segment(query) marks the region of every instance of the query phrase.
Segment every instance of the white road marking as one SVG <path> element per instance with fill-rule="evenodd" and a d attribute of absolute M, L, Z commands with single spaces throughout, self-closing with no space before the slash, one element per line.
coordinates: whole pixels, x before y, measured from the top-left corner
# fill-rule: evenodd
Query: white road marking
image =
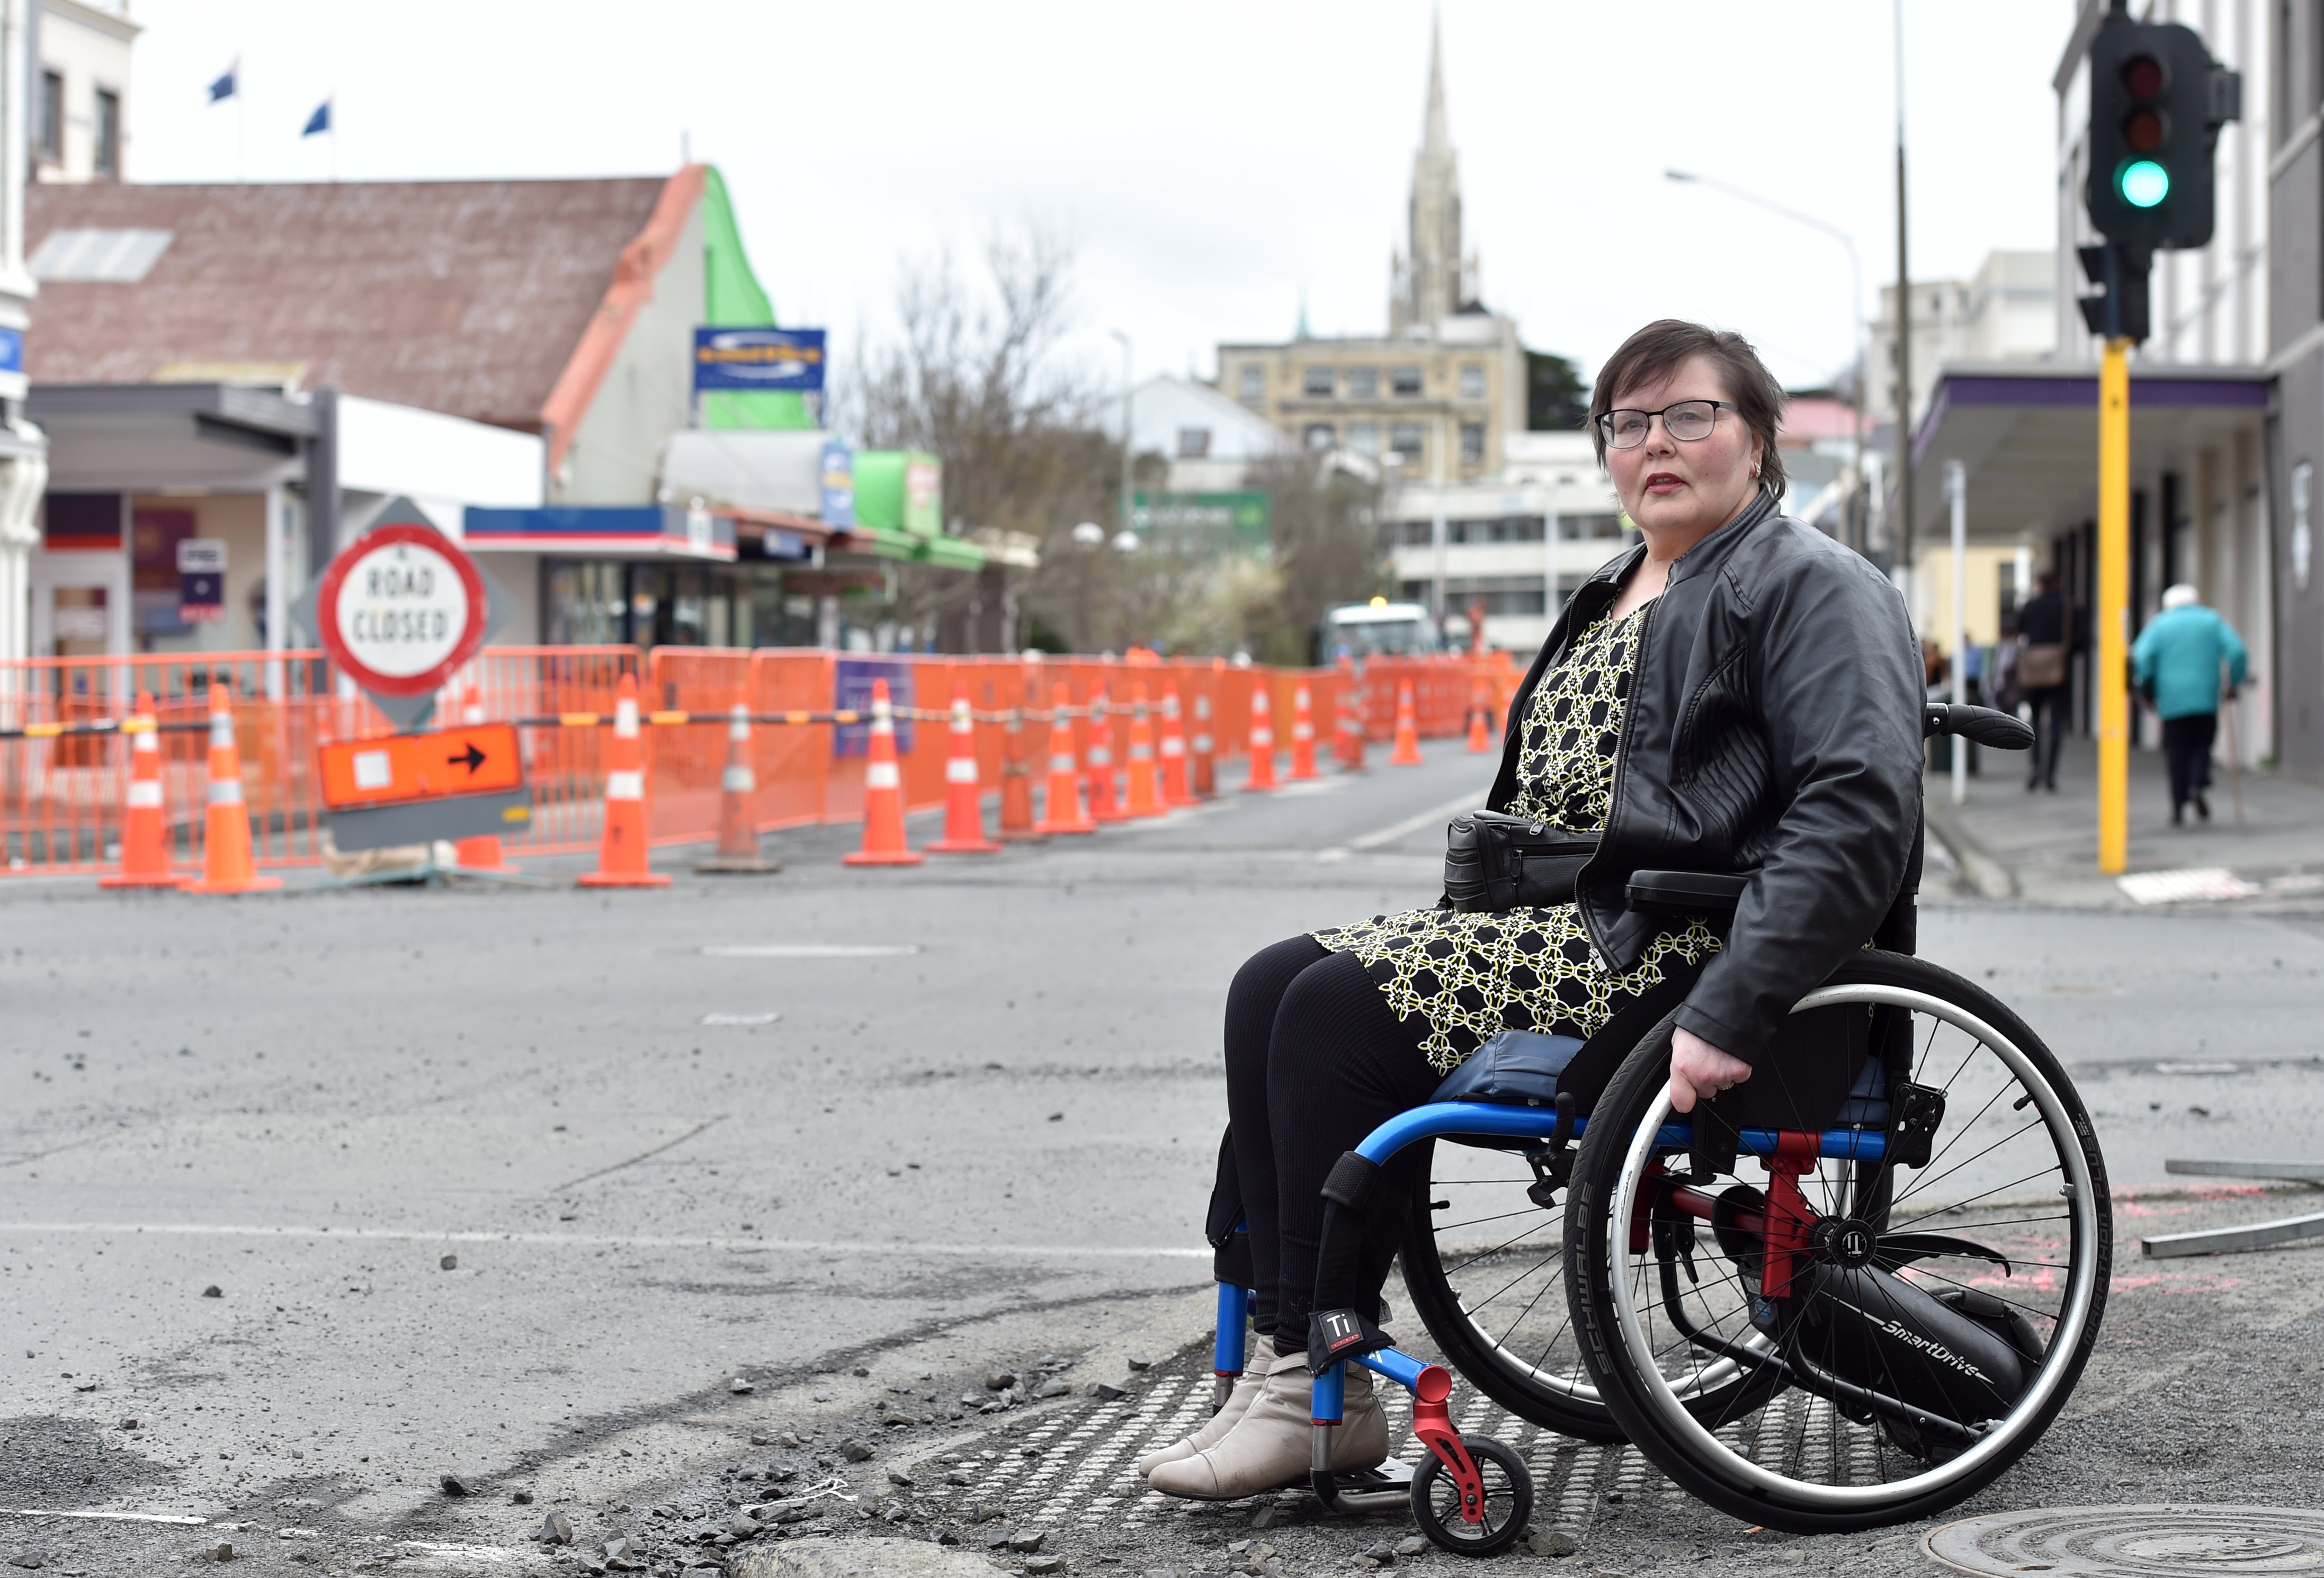
<path fill-rule="evenodd" d="M 728 1012 L 712 1012 L 704 1015 L 699 1022 L 706 1026 L 735 1027 L 756 1027 L 776 1023 L 781 1016 L 777 1012 L 746 1013 Z"/>
<path fill-rule="evenodd" d="M 157 1524 L 184 1527 L 205 1527 L 210 1520 L 194 1516 L 94 1510 L 75 1510 L 0 1508 L 0 1517 L 12 1517 L 42 1518 L 66 1518 Z"/>
<path fill-rule="evenodd" d="M 842 1255 L 967 1258 L 1002 1256 L 1023 1259 L 1210 1259 L 1211 1249 L 1177 1246 L 1047 1245 L 807 1241 L 780 1239 L 469 1231 L 443 1231 L 196 1223 L 0 1223 L 0 1233 L 344 1239 L 371 1241 L 658 1249 L 699 1249 L 731 1251 L 751 1250 Z"/>
<path fill-rule="evenodd" d="M 1352 852 L 1369 850 L 1393 843 L 1433 823 L 1446 821 L 1465 810 L 1480 807 L 1483 798 L 1473 789 L 1455 798 L 1388 826 L 1318 852 L 1317 860 L 1326 862 L 1342 861 Z"/>
<path fill-rule="evenodd" d="M 918 955 L 921 950 L 918 945 L 772 944 L 767 945 L 707 945 L 701 949 L 703 955 L 711 957 L 823 959 L 885 957 Z"/>

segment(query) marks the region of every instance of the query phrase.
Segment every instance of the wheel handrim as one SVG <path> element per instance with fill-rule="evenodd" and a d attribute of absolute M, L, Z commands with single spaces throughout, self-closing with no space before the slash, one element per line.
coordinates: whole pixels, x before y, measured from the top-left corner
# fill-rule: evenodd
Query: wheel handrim
<path fill-rule="evenodd" d="M 1879 1505 L 1942 1489 L 1975 1472 L 2015 1440 L 2024 1424 L 2048 1406 L 2071 1368 L 2094 1301 L 2097 1256 L 2083 1250 L 2096 1243 L 2098 1230 L 2094 1186 L 2078 1130 L 2052 1086 L 2015 1044 L 1979 1017 L 1923 991 L 1867 983 L 1823 987 L 1802 999 L 1794 1013 L 1827 1006 L 1868 1004 L 1903 1009 L 1962 1030 L 1994 1052 L 2034 1100 L 2070 1187 L 2071 1278 L 2035 1380 L 1997 1426 L 1960 1454 L 1905 1479 L 1868 1485 L 1826 1485 L 1792 1479 L 1753 1462 L 1697 1421 L 1653 1361 L 1636 1366 L 1647 1403 L 1666 1427 L 1700 1451 L 1730 1468 L 1735 1477 L 1776 1500 L 1836 1509 Z M 1655 1149 L 1655 1132 L 1671 1111 L 1666 1082 L 1655 1094 L 1629 1139 L 1612 1198 L 1608 1249 L 1612 1264 L 1611 1299 L 1620 1336 L 1632 1356 L 1656 1352 L 1641 1316 L 1627 1229 L 1637 1206 L 1638 1185 Z"/>

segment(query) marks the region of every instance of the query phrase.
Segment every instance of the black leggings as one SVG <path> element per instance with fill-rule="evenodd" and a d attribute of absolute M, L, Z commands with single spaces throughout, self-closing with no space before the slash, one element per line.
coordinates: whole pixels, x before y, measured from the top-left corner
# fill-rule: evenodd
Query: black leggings
<path fill-rule="evenodd" d="M 1421 1024 L 1399 1022 L 1356 957 L 1329 951 L 1303 935 L 1266 947 L 1245 963 L 1230 989 L 1225 1017 L 1225 1063 L 1232 1147 L 1250 1234 L 1256 1283 L 1255 1329 L 1276 1336 L 1279 1352 L 1305 1351 L 1323 1217 L 1322 1186 L 1333 1164 L 1382 1121 L 1427 1102 L 1441 1078 L 1420 1056 Z M 1399 1238 L 1413 1190 L 1425 1185 L 1430 1147 L 1408 1146 L 1383 1172 L 1384 1191 L 1372 1209 L 1370 1243 L 1364 1261 L 1369 1291 L 1378 1291 Z"/>

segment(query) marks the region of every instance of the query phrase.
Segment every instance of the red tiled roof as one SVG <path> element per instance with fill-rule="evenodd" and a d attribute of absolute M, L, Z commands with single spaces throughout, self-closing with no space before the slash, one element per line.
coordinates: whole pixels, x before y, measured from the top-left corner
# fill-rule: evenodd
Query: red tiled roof
<path fill-rule="evenodd" d="M 625 250 L 647 230 L 670 181 L 650 177 L 599 180 L 232 185 L 35 184 L 27 190 L 27 255 L 55 228 L 148 228 L 171 231 L 173 241 L 139 283 L 44 282 L 26 336 L 25 367 L 33 383 L 141 383 L 169 364 L 303 364 L 303 383 L 532 430 L 614 289 Z M 668 248 L 647 247 L 657 269 Z"/>

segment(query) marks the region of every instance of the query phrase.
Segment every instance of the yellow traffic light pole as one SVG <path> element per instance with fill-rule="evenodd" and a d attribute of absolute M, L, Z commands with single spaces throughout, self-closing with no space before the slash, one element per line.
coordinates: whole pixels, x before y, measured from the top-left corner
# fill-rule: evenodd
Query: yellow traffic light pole
<path fill-rule="evenodd" d="M 2095 630 L 2097 636 L 2093 688 L 2097 713 L 2098 864 L 2110 876 L 2126 870 L 2128 754 L 2128 705 L 2126 661 L 2129 533 L 2129 392 L 2126 354 L 2131 340 L 2117 336 L 2106 341 L 2100 372 Z"/>

